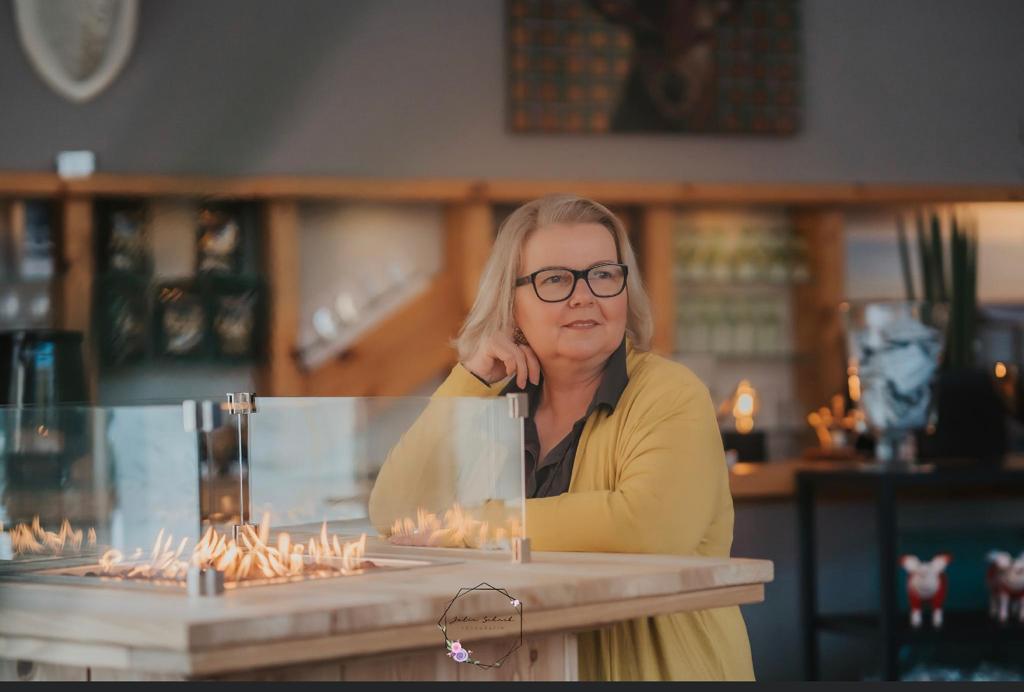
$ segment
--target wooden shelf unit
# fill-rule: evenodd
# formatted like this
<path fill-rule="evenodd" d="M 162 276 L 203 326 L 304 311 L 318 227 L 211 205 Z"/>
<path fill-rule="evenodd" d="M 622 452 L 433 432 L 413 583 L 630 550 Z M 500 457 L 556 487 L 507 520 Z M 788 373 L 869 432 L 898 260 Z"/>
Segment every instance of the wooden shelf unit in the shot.
<path fill-rule="evenodd" d="M 769 206 L 786 208 L 796 231 L 809 241 L 812 282 L 795 287 L 796 349 L 808 356 L 794 363 L 801 402 L 815 408 L 842 387 L 843 370 L 835 362 L 842 350 L 840 326 L 834 308 L 842 298 L 842 210 L 853 206 L 878 205 L 1024 201 L 1024 185 L 907 185 L 854 183 L 832 184 L 765 184 L 560 180 L 392 179 L 278 176 L 218 178 L 207 177 L 107 174 L 65 181 L 52 174 L 0 172 L 0 196 L 52 197 L 62 204 L 57 316 L 61 327 L 84 330 L 91 322 L 93 222 L 92 207 L 96 197 L 117 196 L 229 198 L 259 200 L 263 205 L 265 274 L 270 287 L 269 359 L 256 374 L 257 386 L 263 395 L 396 395 L 409 393 L 455 363 L 449 343 L 473 300 L 480 272 L 493 244 L 497 208 L 551 193 L 568 191 L 591 197 L 623 212 L 635 242 L 656 319 L 654 350 L 668 355 L 675 351 L 675 291 L 672 244 L 676 209 L 697 206 Z M 441 204 L 445 213 L 445 271 L 413 302 L 374 328 L 336 360 L 311 372 L 301 369 L 293 353 L 299 325 L 299 204 L 315 200 Z M 88 344 L 90 362 L 95 363 L 95 345 Z"/>

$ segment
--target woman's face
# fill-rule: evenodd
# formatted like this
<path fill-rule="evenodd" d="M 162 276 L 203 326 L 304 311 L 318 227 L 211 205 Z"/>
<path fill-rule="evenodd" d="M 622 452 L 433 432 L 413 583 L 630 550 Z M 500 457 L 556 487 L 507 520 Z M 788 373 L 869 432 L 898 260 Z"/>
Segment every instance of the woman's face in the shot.
<path fill-rule="evenodd" d="M 531 284 L 515 288 L 514 315 L 516 322 L 540 360 L 550 362 L 561 358 L 583 361 L 610 356 L 620 344 L 625 332 L 627 317 L 627 290 L 609 298 L 596 298 L 582 278 L 577 282 L 572 294 L 563 302 L 551 303 L 540 300 Z M 582 270 L 597 264 L 618 261 L 615 241 L 607 228 L 597 223 L 570 224 L 540 227 L 528 237 L 523 248 L 518 276 L 526 276 L 542 268 L 559 267 Z"/>

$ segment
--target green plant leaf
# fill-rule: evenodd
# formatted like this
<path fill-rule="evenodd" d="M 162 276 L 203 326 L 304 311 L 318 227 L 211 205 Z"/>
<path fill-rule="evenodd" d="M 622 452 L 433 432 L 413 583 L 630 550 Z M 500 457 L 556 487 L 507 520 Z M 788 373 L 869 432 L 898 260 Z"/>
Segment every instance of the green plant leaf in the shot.
<path fill-rule="evenodd" d="M 902 274 L 906 298 L 911 301 L 915 300 L 914 279 L 911 266 L 909 245 L 903 215 L 899 214 L 897 217 L 897 229 L 901 267 Z"/>
<path fill-rule="evenodd" d="M 933 284 L 929 246 L 926 240 L 925 227 L 925 222 L 923 216 L 919 213 L 916 220 L 917 224 L 916 231 L 918 247 L 919 262 L 921 266 L 922 288 L 922 294 L 925 300 L 929 303 L 934 302 Z"/>
<path fill-rule="evenodd" d="M 932 251 L 931 258 L 933 266 L 932 275 L 935 286 L 934 296 L 940 302 L 946 302 L 948 298 L 945 267 L 945 262 L 941 230 L 941 222 L 937 213 L 933 213 L 931 220 L 931 235 Z"/>

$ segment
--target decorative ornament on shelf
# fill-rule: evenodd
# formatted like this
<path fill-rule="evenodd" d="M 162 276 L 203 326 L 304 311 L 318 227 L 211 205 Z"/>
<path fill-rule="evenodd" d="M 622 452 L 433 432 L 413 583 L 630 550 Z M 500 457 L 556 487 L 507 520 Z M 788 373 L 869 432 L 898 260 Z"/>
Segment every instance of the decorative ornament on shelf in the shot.
<path fill-rule="evenodd" d="M 108 365 L 120 365 L 141 361 L 146 356 L 149 333 L 147 293 L 150 286 L 145 278 L 124 274 L 111 274 L 97 278 L 97 304 L 99 308 L 99 331 L 103 362 Z"/>
<path fill-rule="evenodd" d="M 103 232 L 105 237 L 105 252 L 101 260 L 106 263 L 105 271 L 137 275 L 149 275 L 152 271 L 152 259 L 148 248 L 147 229 L 148 221 L 146 204 L 139 202 L 127 202 L 113 205 L 109 210 L 104 210 Z"/>
<path fill-rule="evenodd" d="M 205 281 L 209 313 L 212 323 L 212 341 L 217 356 L 227 360 L 254 359 L 261 355 L 260 347 L 264 340 L 265 325 L 263 320 L 265 300 L 263 286 L 259 280 L 249 277 L 216 276 Z"/>
<path fill-rule="evenodd" d="M 991 551 L 988 556 L 987 584 L 990 596 L 990 615 L 1004 625 L 1013 614 L 1020 623 L 1024 623 L 1024 550 L 1014 559 L 1008 551 Z"/>
<path fill-rule="evenodd" d="M 853 406 L 847 408 L 845 397 L 841 394 L 835 394 L 831 400 L 831 408 L 823 406 L 807 415 L 807 421 L 814 431 L 818 439 L 819 448 L 807 451 L 807 455 L 815 458 L 834 459 L 847 459 L 856 455 L 854 443 L 859 436 L 867 432 L 867 425 L 863 411 L 856 406 L 856 398 Z"/>
<path fill-rule="evenodd" d="M 934 628 L 941 628 L 943 621 L 943 608 L 947 593 L 948 580 L 945 571 L 953 556 L 947 553 L 941 553 L 928 562 L 922 562 L 914 555 L 904 555 L 899 562 L 907 574 L 907 590 L 910 607 L 910 623 L 913 628 L 919 628 L 922 623 L 922 605 L 927 602 L 932 610 L 932 624 Z"/>
<path fill-rule="evenodd" d="M 206 332 L 206 308 L 199 292 L 191 280 L 176 280 L 157 284 L 156 307 L 157 351 L 159 356 L 173 358 L 197 358 L 203 356 Z"/>
<path fill-rule="evenodd" d="M 882 465 L 910 466 L 917 457 L 915 432 L 928 427 L 933 412 L 932 399 L 933 379 L 939 367 L 944 344 L 946 305 L 917 301 L 885 300 L 869 300 L 841 304 L 840 311 L 845 326 L 851 397 L 858 403 L 875 438 L 875 458 Z"/>
<path fill-rule="evenodd" d="M 238 272 L 241 259 L 243 232 L 236 216 L 230 208 L 213 205 L 205 205 L 198 214 L 196 273 L 217 273 L 234 274 Z"/>

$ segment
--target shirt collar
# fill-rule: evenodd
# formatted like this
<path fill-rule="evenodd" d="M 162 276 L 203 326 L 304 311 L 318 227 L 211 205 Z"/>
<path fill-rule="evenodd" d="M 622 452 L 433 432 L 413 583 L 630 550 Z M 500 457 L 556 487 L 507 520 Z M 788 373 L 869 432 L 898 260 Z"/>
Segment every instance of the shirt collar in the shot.
<path fill-rule="evenodd" d="M 629 381 L 627 370 L 627 345 L 625 337 L 618 347 L 609 358 L 606 364 L 602 379 L 586 412 L 586 418 L 599 406 L 604 406 L 613 411 L 618 403 Z M 528 381 L 525 389 L 520 389 L 515 378 L 511 379 L 501 391 L 501 395 L 526 391 L 528 396 L 530 415 L 534 414 L 541 390 L 543 379 L 541 374 L 541 381 L 536 385 Z"/>

